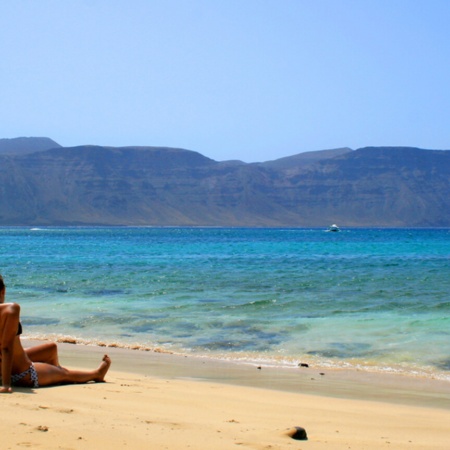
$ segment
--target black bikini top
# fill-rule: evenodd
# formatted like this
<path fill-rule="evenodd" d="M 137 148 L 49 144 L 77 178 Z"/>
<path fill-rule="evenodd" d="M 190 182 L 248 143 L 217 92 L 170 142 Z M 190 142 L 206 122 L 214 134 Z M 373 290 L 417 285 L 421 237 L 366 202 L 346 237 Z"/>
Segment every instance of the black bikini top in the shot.
<path fill-rule="evenodd" d="M 22 326 L 20 322 L 18 324 L 18 328 L 17 335 L 21 335 L 22 333 Z"/>

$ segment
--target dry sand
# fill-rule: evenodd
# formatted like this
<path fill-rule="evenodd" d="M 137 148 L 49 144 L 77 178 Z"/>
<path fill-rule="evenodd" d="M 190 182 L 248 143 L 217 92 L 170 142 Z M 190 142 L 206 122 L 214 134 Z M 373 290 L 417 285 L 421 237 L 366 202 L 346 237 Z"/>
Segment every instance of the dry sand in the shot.
<path fill-rule="evenodd" d="M 412 379 L 403 376 L 379 375 L 355 372 L 330 371 L 317 368 L 279 369 L 251 366 L 148 352 L 65 344 L 60 346 L 61 362 L 68 367 L 91 368 L 96 366 L 105 352 L 111 355 L 113 364 L 105 383 L 34 389 L 16 389 L 13 394 L 0 395 L 1 421 L 0 449 L 36 448 L 53 449 L 211 449 L 343 449 L 396 449 L 450 449 L 450 383 L 436 380 Z M 293 440 L 286 433 L 296 426 L 305 427 L 308 437 L 306 441 Z"/>

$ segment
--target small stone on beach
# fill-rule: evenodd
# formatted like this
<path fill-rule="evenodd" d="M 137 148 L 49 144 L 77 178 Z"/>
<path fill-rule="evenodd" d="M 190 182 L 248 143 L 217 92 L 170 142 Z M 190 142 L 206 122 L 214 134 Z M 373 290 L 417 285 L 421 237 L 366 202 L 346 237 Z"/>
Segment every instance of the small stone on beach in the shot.
<path fill-rule="evenodd" d="M 288 436 L 295 440 L 308 440 L 306 430 L 302 427 L 296 426 L 289 430 L 287 433 Z"/>

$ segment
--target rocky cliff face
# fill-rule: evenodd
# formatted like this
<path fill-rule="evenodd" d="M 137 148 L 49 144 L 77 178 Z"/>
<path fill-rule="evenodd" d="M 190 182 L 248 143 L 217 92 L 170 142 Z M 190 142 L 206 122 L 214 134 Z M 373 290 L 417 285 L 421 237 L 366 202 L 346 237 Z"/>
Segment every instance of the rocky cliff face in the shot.
<path fill-rule="evenodd" d="M 0 155 L 0 225 L 82 225 L 255 226 L 326 226 L 334 222 L 344 226 L 450 226 L 450 151 L 436 151 L 411 148 L 366 148 L 353 151 L 345 148 L 335 152 L 327 151 L 303 158 L 298 155 L 270 163 L 248 164 L 237 162 L 217 162 L 189 150 L 148 147 L 126 147 L 120 148 L 83 146 L 72 148 L 58 148 L 26 154 Z"/>
<path fill-rule="evenodd" d="M 450 151 L 441 151 L 421 150 L 413 148 L 365 148 L 334 158 L 321 161 L 310 171 L 296 175 L 289 180 L 294 188 L 296 200 L 307 215 L 315 223 L 324 219 L 355 226 L 417 226 L 421 227 L 434 226 L 448 226 L 450 222 L 449 198 L 450 190 Z"/>

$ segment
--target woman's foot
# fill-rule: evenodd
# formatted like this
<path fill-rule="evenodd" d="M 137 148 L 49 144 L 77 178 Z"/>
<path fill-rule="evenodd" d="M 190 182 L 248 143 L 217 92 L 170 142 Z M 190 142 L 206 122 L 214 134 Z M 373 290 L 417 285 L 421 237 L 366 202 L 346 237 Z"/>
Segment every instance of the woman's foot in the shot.
<path fill-rule="evenodd" d="M 104 382 L 104 378 L 109 369 L 111 365 L 111 360 L 109 356 L 108 355 L 104 355 L 102 362 L 97 370 L 98 372 L 98 377 L 96 377 L 94 381 L 97 382 Z"/>

